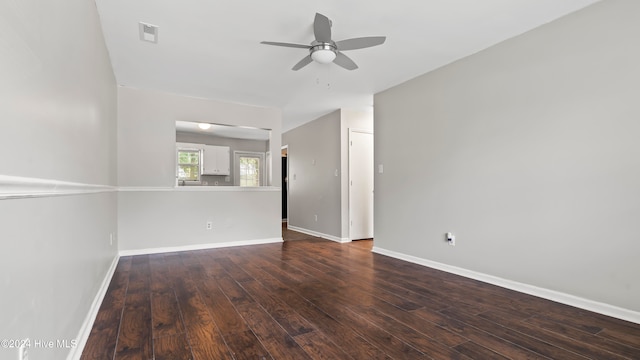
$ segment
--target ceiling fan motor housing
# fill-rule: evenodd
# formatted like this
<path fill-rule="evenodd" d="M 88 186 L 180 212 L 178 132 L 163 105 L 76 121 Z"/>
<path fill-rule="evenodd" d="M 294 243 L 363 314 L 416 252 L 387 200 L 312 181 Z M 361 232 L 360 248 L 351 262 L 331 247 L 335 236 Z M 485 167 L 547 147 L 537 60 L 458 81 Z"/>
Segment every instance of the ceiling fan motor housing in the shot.
<path fill-rule="evenodd" d="M 337 47 L 333 41 L 331 43 L 321 42 L 314 41 L 309 51 L 311 56 L 314 61 L 325 64 L 333 62 L 336 56 Z"/>

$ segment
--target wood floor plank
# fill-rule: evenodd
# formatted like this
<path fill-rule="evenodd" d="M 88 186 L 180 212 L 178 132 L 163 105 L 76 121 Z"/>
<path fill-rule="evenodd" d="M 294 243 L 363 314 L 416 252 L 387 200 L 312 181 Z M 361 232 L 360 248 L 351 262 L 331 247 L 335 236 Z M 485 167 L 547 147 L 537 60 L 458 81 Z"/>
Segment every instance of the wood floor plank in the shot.
<path fill-rule="evenodd" d="M 185 279 L 183 282 L 176 283 L 175 292 L 179 307 L 180 307 L 182 317 L 185 327 L 189 325 L 197 325 L 203 323 L 212 324 L 213 320 L 207 306 L 201 297 L 197 287 L 191 279 Z"/>
<path fill-rule="evenodd" d="M 234 305 L 241 305 L 254 303 L 253 298 L 245 291 L 243 287 L 239 285 L 236 281 L 229 276 L 225 276 L 217 279 L 218 286 Z M 250 280 L 253 281 L 253 279 Z"/>
<path fill-rule="evenodd" d="M 509 315 L 494 310 L 494 311 L 484 313 L 479 315 L 481 317 L 499 324 L 510 329 L 514 330 L 552 345 L 584 356 L 588 358 L 618 360 L 626 359 L 626 357 L 609 352 L 589 343 L 582 343 L 574 339 L 564 336 L 560 336 L 537 326 L 515 319 Z"/>
<path fill-rule="evenodd" d="M 184 327 L 176 296 L 173 290 L 166 290 L 162 292 L 151 291 L 151 298 L 152 320 L 152 330 L 153 338 L 165 337 L 180 334 L 184 332 Z"/>
<path fill-rule="evenodd" d="M 343 359 L 353 359 L 353 358 L 337 347 L 323 334 L 319 332 L 313 332 L 299 335 L 294 338 L 297 344 L 298 344 L 310 355 L 312 359 L 322 360 Z"/>
<path fill-rule="evenodd" d="M 283 303 L 287 304 L 305 319 L 304 321 L 309 323 L 311 327 L 303 333 L 310 332 L 314 327 L 320 330 L 344 351 L 356 359 L 389 359 L 383 352 L 368 342 L 349 327 L 342 324 L 323 312 L 310 302 L 290 290 L 266 273 L 259 274 L 252 269 L 252 274 L 265 288 L 269 289 L 271 295 L 279 301 Z"/>
<path fill-rule="evenodd" d="M 345 316 L 350 319 L 361 324 L 367 323 L 376 326 L 380 329 L 390 328 L 394 329 L 393 334 L 397 339 L 434 359 L 469 359 L 450 347 L 438 342 L 408 326 L 369 307 L 352 306 L 348 300 L 340 296 L 333 295 L 327 296 L 319 300 L 315 299 L 310 300 L 319 307 L 326 309 L 331 309 L 330 314 L 337 313 L 335 306 L 345 309 L 345 312 L 340 312 L 341 316 Z M 302 295 L 306 294 L 310 289 L 304 289 Z M 324 304 L 331 303 L 331 307 Z M 319 289 L 313 289 L 314 293 Z"/>
<path fill-rule="evenodd" d="M 86 360 L 93 359 L 113 359 L 116 348 L 118 334 L 121 318 L 125 303 L 125 297 L 127 288 L 132 257 L 121 257 L 119 260 L 102 303 L 98 312 L 81 358 Z"/>
<path fill-rule="evenodd" d="M 260 306 L 253 304 L 245 304 L 238 306 L 238 310 L 241 315 L 247 322 L 249 326 L 263 345 L 274 358 L 279 359 L 302 360 L 311 358 L 289 334 Z"/>
<path fill-rule="evenodd" d="M 205 359 L 228 360 L 234 359 L 232 358 L 231 351 L 227 346 L 221 334 L 213 322 L 202 321 L 196 324 L 187 324 L 186 331 L 194 358 L 195 360 Z"/>
<path fill-rule="evenodd" d="M 318 295 L 325 294 L 330 294 L 331 298 L 324 299 L 320 298 L 319 301 L 330 301 L 336 303 L 340 303 L 349 308 L 353 311 L 363 316 L 369 316 L 373 319 L 378 319 L 377 323 L 381 326 L 389 325 L 390 322 L 399 321 L 396 327 L 397 331 L 403 331 L 408 334 L 415 332 L 421 332 L 420 336 L 433 339 L 449 346 L 454 346 L 468 340 L 444 329 L 432 323 L 423 321 L 419 318 L 395 306 L 356 288 L 350 287 L 333 287 L 325 283 L 313 289 L 322 291 L 317 291 Z M 383 315 L 378 309 L 385 310 L 387 314 Z M 386 317 L 391 315 L 391 319 Z M 404 328 L 409 326 L 409 330 Z M 415 334 L 410 335 L 415 337 Z"/>
<path fill-rule="evenodd" d="M 154 360 L 175 360 L 179 359 L 184 360 L 192 360 L 193 357 L 190 346 L 186 337 L 186 334 L 182 334 L 165 336 L 154 339 Z"/>
<path fill-rule="evenodd" d="M 271 316 L 286 332 L 292 336 L 303 334 L 314 330 L 313 326 L 293 309 L 285 303 L 269 293 L 267 289 L 263 287 L 260 283 L 256 281 L 246 282 L 242 285 L 257 301 L 262 308 L 266 309 Z"/>
<path fill-rule="evenodd" d="M 223 336 L 229 333 L 241 333 L 248 330 L 248 328 L 241 316 L 237 312 L 233 305 L 218 286 L 217 281 L 212 279 L 203 283 L 200 294 L 206 305 L 216 325 L 220 330 Z"/>
<path fill-rule="evenodd" d="M 549 358 L 517 345 L 489 332 L 467 324 L 464 322 L 446 316 L 436 311 L 425 308 L 421 308 L 411 312 L 424 320 L 435 323 L 439 326 L 448 330 L 459 334 L 464 337 L 469 339 L 474 342 L 495 352 L 512 359 L 530 359 L 534 360 L 547 359 Z"/>
<path fill-rule="evenodd" d="M 149 291 L 151 279 L 150 276 L 149 260 L 148 255 L 142 255 L 133 257 L 131 267 L 128 284 L 127 292 L 128 294 L 137 293 L 144 293 Z"/>
<path fill-rule="evenodd" d="M 278 295 L 280 299 L 291 306 L 316 328 L 322 332 L 343 350 L 355 359 L 385 359 L 389 358 L 386 353 L 366 339 L 357 332 L 353 331 L 352 327 L 338 321 L 303 297 L 289 289 L 273 288 Z"/>
<path fill-rule="evenodd" d="M 228 273 L 231 278 L 238 282 L 250 281 L 254 279 L 246 273 L 243 269 L 232 261 L 227 257 L 218 260 L 224 270 Z"/>
<path fill-rule="evenodd" d="M 385 353 L 393 358 L 406 359 L 424 358 L 427 356 L 415 348 L 399 339 L 391 333 L 379 327 L 350 311 L 342 307 L 329 303 L 321 303 L 316 301 L 314 304 L 330 316 L 343 324 L 348 326 L 355 332 L 360 334 L 375 346 L 383 350 Z M 305 296 L 306 291 L 303 291 L 301 295 Z"/>
<path fill-rule="evenodd" d="M 372 241 L 363 241 L 341 244 L 285 230 L 283 236 L 297 240 L 271 244 L 123 257 L 119 261 L 100 308 L 81 358 L 85 360 L 104 359 L 292 359 L 434 359 L 640 359 L 640 325 L 583 310 L 371 252 Z"/>
<path fill-rule="evenodd" d="M 272 357 L 262 345 L 251 329 L 237 333 L 225 335 L 225 340 L 232 352 L 234 359 L 239 360 L 272 359 Z"/>
<path fill-rule="evenodd" d="M 116 347 L 119 326 L 122 313 L 122 309 L 101 309 L 98 313 L 86 345 L 84 349 L 82 358 L 87 360 L 92 359 L 113 359 L 114 354 Z"/>
<path fill-rule="evenodd" d="M 514 330 L 509 329 L 488 320 L 478 317 L 451 310 L 446 310 L 441 312 L 445 315 L 465 323 L 493 334 L 503 339 L 544 356 L 554 359 L 579 360 L 583 360 L 587 358 L 545 342 Z"/>
<path fill-rule="evenodd" d="M 508 358 L 479 345 L 473 342 L 469 341 L 455 346 L 454 348 L 459 352 L 463 354 L 472 359 L 496 359 L 494 360 L 508 359 Z"/>
<path fill-rule="evenodd" d="M 582 343 L 590 344 L 613 353 L 616 353 L 629 359 L 640 359 L 640 348 L 637 348 L 623 344 L 586 332 L 580 330 L 552 320 L 543 316 L 535 316 L 526 320 L 526 322 L 538 327 L 552 332 L 560 336 L 565 336 L 576 340 Z M 636 345 L 640 347 L 640 342 Z"/>
<path fill-rule="evenodd" d="M 619 326 L 614 328 L 606 328 L 599 332 L 597 336 L 612 340 L 618 342 L 640 349 L 640 335 L 637 331 L 633 331 L 634 327 L 628 327 L 628 329 Z"/>
<path fill-rule="evenodd" d="M 152 358 L 151 314 L 149 293 L 143 293 L 137 292 L 132 294 L 127 294 L 125 308 L 122 317 L 117 343 L 115 359 L 148 359 Z"/>
<path fill-rule="evenodd" d="M 169 280 L 168 268 L 165 264 L 164 258 L 164 254 L 153 254 L 149 256 L 150 282 L 150 286 L 152 291 L 161 292 L 170 291 L 173 285 Z"/>

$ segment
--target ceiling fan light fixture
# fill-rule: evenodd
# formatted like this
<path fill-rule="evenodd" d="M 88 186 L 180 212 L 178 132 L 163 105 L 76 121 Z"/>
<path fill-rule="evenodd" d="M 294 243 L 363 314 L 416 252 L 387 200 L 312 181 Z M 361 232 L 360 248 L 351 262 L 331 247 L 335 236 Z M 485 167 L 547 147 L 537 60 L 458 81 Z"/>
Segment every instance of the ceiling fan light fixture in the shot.
<path fill-rule="evenodd" d="M 329 49 L 320 49 L 313 51 L 311 55 L 312 59 L 317 62 L 323 64 L 327 64 L 333 62 L 336 57 L 336 53 L 333 50 Z"/>
<path fill-rule="evenodd" d="M 324 15 L 316 13 L 313 25 L 314 39 L 309 46 L 300 44 L 266 41 L 262 41 L 261 44 L 297 48 L 308 48 L 309 54 L 296 63 L 291 70 L 297 71 L 313 62 L 324 64 L 333 63 L 347 70 L 354 70 L 358 68 L 354 61 L 344 54 L 343 51 L 367 48 L 383 44 L 387 38 L 383 36 L 373 36 L 347 39 L 336 42 L 332 40 L 331 33 L 332 22 Z"/>

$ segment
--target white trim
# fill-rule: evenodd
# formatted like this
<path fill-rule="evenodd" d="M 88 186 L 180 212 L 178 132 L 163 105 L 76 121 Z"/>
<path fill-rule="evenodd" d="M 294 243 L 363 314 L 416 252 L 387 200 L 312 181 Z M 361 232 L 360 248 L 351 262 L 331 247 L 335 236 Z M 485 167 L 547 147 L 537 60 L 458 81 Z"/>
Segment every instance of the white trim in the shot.
<path fill-rule="evenodd" d="M 346 243 L 352 241 L 348 238 L 342 238 L 331 235 L 318 232 L 311 230 L 306 229 L 297 227 L 295 226 L 289 225 L 286 227 L 290 230 L 291 230 L 303 233 L 309 235 L 317 237 L 320 237 L 329 240 L 341 243 Z"/>
<path fill-rule="evenodd" d="M 112 186 L 81 183 L 62 181 L 50 179 L 46 179 L 0 175 L 0 200 L 42 197 L 63 196 L 109 192 L 116 192 L 116 187 Z"/>
<path fill-rule="evenodd" d="M 77 337 L 78 343 L 76 347 L 72 348 L 66 359 L 69 360 L 79 360 L 81 356 L 89 336 L 101 305 L 103 301 L 115 271 L 120 257 L 116 255 L 112 262 L 102 283 L 96 295 L 88 313 L 81 327 Z"/>
<path fill-rule="evenodd" d="M 283 242 L 283 238 L 265 238 L 267 239 L 245 240 L 228 242 L 218 243 L 201 244 L 158 248 L 137 249 L 129 250 L 121 250 L 119 253 L 120 256 L 129 256 L 153 254 L 173 252 L 188 251 L 209 249 L 229 247 L 265 244 Z"/>
<path fill-rule="evenodd" d="M 352 158 L 353 154 L 353 148 L 352 144 L 353 138 L 353 133 L 360 133 L 369 134 L 373 136 L 374 134 L 372 130 L 353 128 L 348 128 L 347 150 L 348 152 L 348 176 L 347 180 L 348 204 L 348 217 L 347 221 L 348 229 L 348 237 L 351 241 L 355 239 L 352 235 L 353 209 L 352 203 L 354 203 L 353 198 L 352 184 L 353 178 L 353 172 L 352 168 L 353 160 Z M 373 154 L 371 154 L 372 158 L 371 159 L 373 163 L 373 171 L 371 174 L 372 183 L 375 177 L 375 161 L 373 158 Z M 372 226 L 371 238 L 373 238 L 373 224 Z M 372 206 L 374 206 L 374 199 L 372 199 Z M 372 215 L 372 222 L 376 220 Z M 371 141 L 374 141 L 373 137 Z"/>
<path fill-rule="evenodd" d="M 591 300 L 568 294 L 494 276 L 462 268 L 441 263 L 373 246 L 372 252 L 447 272 L 495 285 L 560 303 L 617 318 L 635 323 L 640 324 L 640 312 L 622 308 L 612 305 Z"/>
<path fill-rule="evenodd" d="M 272 192 L 270 191 L 276 192 L 282 189 L 279 187 L 268 186 L 254 187 L 226 186 L 181 186 L 175 187 L 167 186 L 165 187 L 119 187 L 117 191 L 124 192 L 200 192 Z"/>

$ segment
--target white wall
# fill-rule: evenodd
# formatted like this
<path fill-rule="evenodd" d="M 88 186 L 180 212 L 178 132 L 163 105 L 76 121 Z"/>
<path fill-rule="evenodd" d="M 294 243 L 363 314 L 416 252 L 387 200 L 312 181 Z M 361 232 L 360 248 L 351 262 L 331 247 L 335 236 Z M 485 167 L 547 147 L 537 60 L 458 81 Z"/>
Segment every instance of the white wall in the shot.
<path fill-rule="evenodd" d="M 110 233 L 116 233 L 116 194 L 108 185 L 116 186 L 116 87 L 94 2 L 78 0 L 51 1 L 0 1 L 0 128 L 0 271 L 2 278 L 2 294 L 0 298 L 0 339 L 31 339 L 30 359 L 65 359 L 72 349 L 61 348 L 47 349 L 34 347 L 34 340 L 78 340 L 95 298 L 117 254 L 117 243 L 110 245 Z M 0 348 L 0 359 L 18 359 L 18 349 Z M 57 192 L 58 196 L 50 197 L 42 192 Z M 75 183 L 60 186 L 60 181 Z M 81 194 L 89 190 L 98 191 L 91 194 Z"/>
<path fill-rule="evenodd" d="M 375 247 L 547 289 L 631 311 L 640 320 L 639 243 L 640 193 L 640 105 L 638 101 L 640 78 L 640 49 L 637 45 L 640 30 L 640 1 L 605 1 L 376 95 L 375 100 L 375 163 L 384 165 L 384 174 L 375 174 Z M 457 246 L 447 246 L 443 235 L 450 230 L 457 235 Z"/>
<path fill-rule="evenodd" d="M 153 248 L 182 247 L 201 245 L 205 246 L 237 241 L 247 241 L 281 238 L 280 205 L 280 177 L 272 178 L 272 188 L 255 191 L 240 192 L 235 189 L 201 189 L 209 192 L 198 191 L 196 199 L 188 189 L 173 189 L 169 191 L 147 191 L 158 187 L 164 190 L 175 186 L 175 120 L 198 121 L 222 124 L 239 125 L 271 129 L 273 135 L 281 132 L 281 113 L 279 109 L 258 107 L 183 96 L 154 91 L 120 87 L 118 93 L 118 185 L 128 190 L 118 193 L 119 245 L 121 251 L 136 251 Z M 193 226 L 186 226 L 176 235 L 174 221 L 178 219 L 199 219 Z M 218 227 L 203 234 L 208 220 L 223 223 L 233 223 L 232 229 Z M 272 136 L 270 143 L 271 152 L 277 154 L 280 150 L 280 136 Z M 272 164 L 274 174 L 280 174 L 281 164 L 276 156 Z M 184 206 L 186 199 L 194 200 L 190 206 Z M 268 221 L 257 220 L 260 216 Z M 205 214 L 208 219 L 200 219 Z M 224 217 L 215 214 L 224 213 Z"/>

